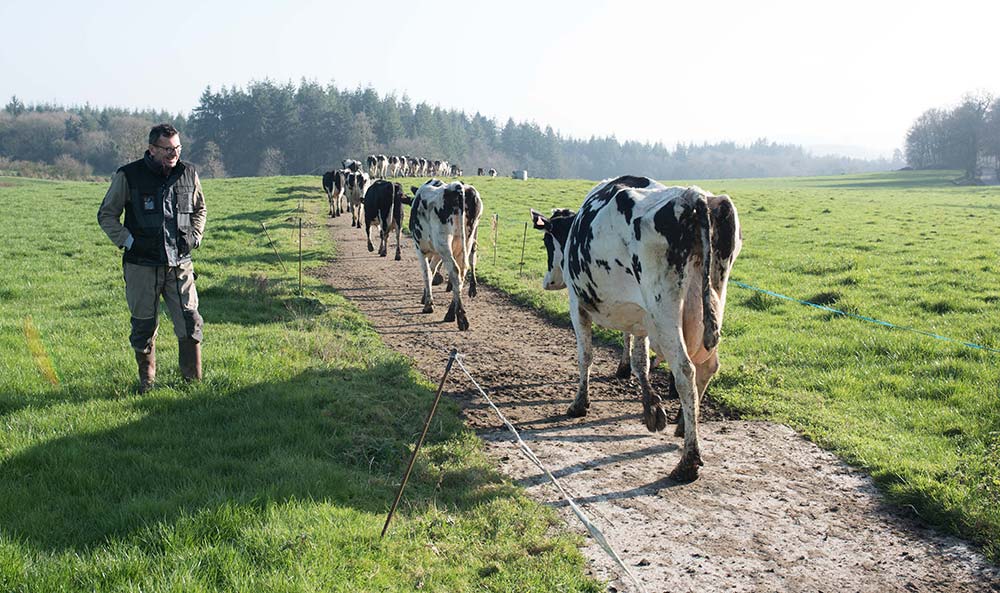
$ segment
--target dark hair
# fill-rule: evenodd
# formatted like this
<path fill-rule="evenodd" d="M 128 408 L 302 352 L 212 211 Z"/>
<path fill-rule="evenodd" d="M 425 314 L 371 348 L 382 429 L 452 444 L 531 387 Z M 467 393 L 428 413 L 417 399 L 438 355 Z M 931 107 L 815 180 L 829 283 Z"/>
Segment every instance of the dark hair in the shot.
<path fill-rule="evenodd" d="M 168 123 L 162 123 L 155 126 L 150 130 L 149 137 L 149 144 L 155 144 L 161 136 L 172 137 L 178 134 L 178 130 Z"/>

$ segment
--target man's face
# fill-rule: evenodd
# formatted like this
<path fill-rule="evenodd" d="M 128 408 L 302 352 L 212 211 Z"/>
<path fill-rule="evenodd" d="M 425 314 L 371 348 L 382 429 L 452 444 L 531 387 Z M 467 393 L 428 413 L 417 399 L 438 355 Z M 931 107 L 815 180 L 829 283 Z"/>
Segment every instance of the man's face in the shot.
<path fill-rule="evenodd" d="M 170 137 L 164 136 L 160 136 L 155 143 L 149 145 L 150 153 L 154 161 L 166 169 L 172 168 L 178 164 L 181 149 L 180 136 L 177 134 Z"/>

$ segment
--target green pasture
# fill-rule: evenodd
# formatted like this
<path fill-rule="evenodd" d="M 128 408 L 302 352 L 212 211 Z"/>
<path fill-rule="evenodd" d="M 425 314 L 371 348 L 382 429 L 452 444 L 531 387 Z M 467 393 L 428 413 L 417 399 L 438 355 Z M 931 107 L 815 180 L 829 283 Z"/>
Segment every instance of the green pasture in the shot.
<path fill-rule="evenodd" d="M 722 369 L 709 389 L 711 396 L 745 416 L 783 422 L 872 474 L 890 500 L 927 521 L 982 544 L 995 561 L 1000 552 L 1000 354 L 858 320 L 730 285 L 723 329 Z M 1000 187 L 960 187 L 950 184 L 956 173 L 937 171 L 812 178 L 697 181 L 705 190 L 731 195 L 740 213 L 745 245 L 734 267 L 733 280 L 842 311 L 1000 350 Z M 481 233 L 480 277 L 568 324 L 565 291 L 546 293 L 540 289 L 546 255 L 539 232 L 528 227 L 522 274 L 519 265 L 529 206 L 547 214 L 553 207 L 577 208 L 594 182 L 472 178 L 487 206 Z M 499 215 L 496 265 L 489 217 Z"/>
<path fill-rule="evenodd" d="M 382 343 L 361 314 L 342 297 L 306 273 L 302 295 L 297 295 L 298 216 L 304 217 L 304 265 L 307 271 L 327 264 L 332 254 L 318 177 L 207 180 L 208 226 L 203 248 L 194 254 L 205 329 L 205 381 L 187 386 L 177 372 L 177 347 L 167 313 L 160 316 L 158 389 L 136 396 L 137 372 L 127 339 L 129 328 L 119 253 L 98 228 L 95 216 L 107 184 L 0 179 L 0 545 L 0 592 L 208 591 L 599 591 L 604 588 L 585 576 L 575 537 L 559 534 L 555 513 L 528 500 L 486 460 L 474 435 L 462 426 L 453 403 L 440 408 L 387 539 L 378 536 L 433 395 L 433 384 Z M 282 268 L 261 227 L 265 223 L 286 267 Z"/>

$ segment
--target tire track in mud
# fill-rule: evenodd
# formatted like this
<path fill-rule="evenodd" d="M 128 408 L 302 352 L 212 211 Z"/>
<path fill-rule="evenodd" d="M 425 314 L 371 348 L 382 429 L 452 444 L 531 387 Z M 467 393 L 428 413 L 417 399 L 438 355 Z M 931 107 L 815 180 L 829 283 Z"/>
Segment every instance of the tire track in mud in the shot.
<path fill-rule="evenodd" d="M 339 254 L 320 276 L 363 311 L 387 344 L 411 358 L 422 374 L 437 382 L 452 347 L 467 356 L 464 365 L 521 433 L 523 438 L 604 533 L 648 591 L 942 592 L 1000 592 L 1000 571 L 970 545 L 921 526 L 907 510 L 886 506 L 870 479 L 782 425 L 729 419 L 707 398 L 703 407 L 702 450 L 705 466 L 698 481 L 680 486 L 665 478 L 679 458 L 681 442 L 671 429 L 653 435 L 642 426 L 638 384 L 613 377 L 619 353 L 595 344 L 590 413 L 586 418 L 570 419 L 564 413 L 576 389 L 577 373 L 575 339 L 571 328 L 559 326 L 512 302 L 505 294 L 481 283 L 477 298 L 464 300 L 472 329 L 459 333 L 455 323 L 442 323 L 451 296 L 435 286 L 435 313 L 423 314 L 419 301 L 422 287 L 412 242 L 403 236 L 403 262 L 369 253 L 362 232 L 343 217 L 327 220 Z M 466 422 L 480 434 L 500 467 L 537 499 L 561 509 L 569 529 L 586 533 L 549 483 L 517 448 L 508 432 L 461 371 L 451 373 L 445 391 L 461 403 Z M 634 587 L 589 536 L 583 551 L 594 575 L 609 582 L 610 590 L 631 591 Z M 667 387 L 663 373 L 654 373 L 653 385 L 662 395 Z M 666 400 L 668 417 L 677 412 L 677 400 Z"/>

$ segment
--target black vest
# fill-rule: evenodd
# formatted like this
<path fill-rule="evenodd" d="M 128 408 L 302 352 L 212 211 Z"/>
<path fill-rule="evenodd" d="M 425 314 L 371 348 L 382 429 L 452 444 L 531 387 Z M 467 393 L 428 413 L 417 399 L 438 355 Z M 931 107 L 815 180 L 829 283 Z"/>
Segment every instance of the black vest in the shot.
<path fill-rule="evenodd" d="M 190 261 L 191 246 L 195 242 L 191 223 L 195 194 L 195 168 L 180 160 L 168 176 L 164 176 L 147 151 L 143 158 L 123 166 L 118 170 L 125 174 L 130 193 L 125 209 L 124 226 L 132 233 L 133 245 L 122 255 L 125 261 L 139 265 L 158 266 L 164 265 L 175 266 Z"/>

